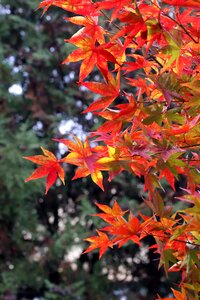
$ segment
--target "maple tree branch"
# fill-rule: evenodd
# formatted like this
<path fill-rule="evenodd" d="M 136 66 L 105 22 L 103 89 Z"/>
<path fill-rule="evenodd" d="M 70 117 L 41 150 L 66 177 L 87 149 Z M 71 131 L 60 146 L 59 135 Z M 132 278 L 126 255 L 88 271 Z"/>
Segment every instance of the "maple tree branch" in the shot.
<path fill-rule="evenodd" d="M 187 35 L 192 39 L 194 43 L 198 44 L 199 42 L 194 39 L 192 35 L 191 37 L 191 35 L 185 27 L 180 23 L 171 17 L 167 14 L 163 12 L 163 14 L 171 20 L 175 22 L 185 33 Z"/>
<path fill-rule="evenodd" d="M 148 60 L 152 59 L 153 60 L 162 68 L 163 68 L 163 66 L 157 59 L 154 55 L 149 55 L 147 59 Z"/>
<path fill-rule="evenodd" d="M 163 14 L 164 15 L 176 23 L 185 33 L 187 35 L 194 41 L 194 43 L 198 44 L 199 42 L 200 41 L 196 41 L 186 28 L 180 23 L 171 17 L 166 13 L 163 11 L 162 11 L 161 7 L 157 5 L 150 0 L 150 2 L 158 8 L 159 8 L 159 9 Z M 177 15 L 176 13 L 176 17 L 179 19 Z"/>
<path fill-rule="evenodd" d="M 186 28 L 182 25 L 177 14 L 176 15 L 176 16 L 179 22 L 178 22 L 174 19 L 172 18 L 172 19 L 178 26 L 182 28 L 185 32 L 194 42 L 194 43 L 198 44 L 199 42 L 200 41 L 196 41 Z M 170 16 L 167 17 L 171 18 Z"/>
<path fill-rule="evenodd" d="M 195 243 L 188 241 L 181 240 L 175 239 L 171 240 L 174 241 L 175 241 L 183 243 L 188 244 L 195 246 L 200 247 L 200 244 Z M 142 231 L 148 235 L 153 235 L 151 236 L 155 237 L 153 236 L 163 238 L 168 238 L 169 240 L 170 236 L 171 235 L 167 235 L 163 236 L 151 233 L 149 233 L 144 230 Z"/>
<path fill-rule="evenodd" d="M 100 10 L 100 11 L 102 14 L 106 19 L 106 20 L 110 22 L 110 19 L 103 10 Z M 117 29 L 120 30 L 122 30 L 122 28 L 116 24 L 114 23 L 111 24 Z M 138 45 L 138 43 L 134 40 L 131 41 L 136 45 Z"/>
<path fill-rule="evenodd" d="M 110 22 L 110 19 L 103 10 L 100 10 L 100 11 L 102 14 L 106 19 L 106 20 Z M 113 23 L 113 26 L 119 30 L 121 30 L 121 29 L 117 24 Z"/>
<path fill-rule="evenodd" d="M 154 61 L 162 68 L 163 68 L 163 65 L 159 62 L 155 56 L 151 56 Z"/>
<path fill-rule="evenodd" d="M 186 148 L 191 148 L 196 147 L 200 147 L 200 144 L 193 144 L 195 145 L 182 146 L 179 147 L 183 149 Z"/>
<path fill-rule="evenodd" d="M 200 159 L 189 159 L 190 162 L 191 161 L 195 161 L 199 162 L 200 160 Z M 187 161 L 188 161 L 188 159 L 186 158 L 182 158 L 182 160 Z"/>

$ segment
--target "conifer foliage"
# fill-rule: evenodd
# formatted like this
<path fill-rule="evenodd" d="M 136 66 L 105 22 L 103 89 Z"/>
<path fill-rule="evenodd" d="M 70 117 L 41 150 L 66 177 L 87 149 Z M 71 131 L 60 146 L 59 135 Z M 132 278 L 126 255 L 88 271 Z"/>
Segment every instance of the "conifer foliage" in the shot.
<path fill-rule="evenodd" d="M 84 251 L 86 253 L 98 247 L 100 258 L 108 248 L 120 247 L 129 241 L 141 245 L 141 240 L 149 235 L 154 237 L 156 243 L 153 247 L 160 257 L 159 267 L 164 267 L 165 272 L 180 272 L 182 276 L 178 287 L 172 290 L 175 299 L 199 300 L 200 284 L 200 174 L 200 64 L 200 0 L 194 0 L 106 0 L 102 1 L 82 0 L 44 0 L 38 6 L 45 12 L 53 5 L 69 12 L 72 16 L 65 19 L 77 28 L 77 32 L 66 42 L 77 47 L 62 63 L 72 63 L 80 61 L 79 85 L 88 89 L 98 97 L 85 110 L 104 120 L 103 124 L 84 141 L 75 136 L 70 139 L 55 140 L 66 145 L 69 152 L 67 156 L 59 160 L 50 152 L 43 150 L 44 155 L 25 158 L 41 165 L 27 180 L 36 179 L 47 175 L 46 193 L 58 176 L 64 183 L 64 171 L 61 165 L 67 163 L 77 166 L 73 179 L 89 176 L 104 191 L 103 173 L 107 171 L 110 181 L 123 170 L 144 179 L 144 186 L 149 198 L 144 201 L 152 210 L 151 216 L 122 210 L 116 201 L 112 208 L 101 203 L 96 206 L 102 211 L 95 215 L 105 221 L 107 225 L 103 228 L 97 230 L 97 235 L 85 239 L 92 244 Z M 175 191 L 177 181 L 184 176 L 187 180 L 187 186 L 176 200 L 186 202 L 189 207 L 174 212 L 172 207 L 166 206 L 163 199 L 163 183 L 167 181 L 168 185 Z M 94 69 L 99 72 L 99 80 L 93 81 L 88 80 L 90 74 Z M 170 299 L 158 297 L 157 299 Z"/>

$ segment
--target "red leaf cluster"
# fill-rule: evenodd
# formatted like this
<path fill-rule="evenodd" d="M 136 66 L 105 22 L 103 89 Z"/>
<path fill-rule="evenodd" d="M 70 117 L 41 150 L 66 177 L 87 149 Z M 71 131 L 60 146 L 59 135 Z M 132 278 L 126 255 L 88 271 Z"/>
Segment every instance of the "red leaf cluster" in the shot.
<path fill-rule="evenodd" d="M 84 141 L 77 138 L 56 140 L 66 145 L 69 152 L 62 160 L 57 160 L 53 154 L 43 149 L 44 154 L 26 158 L 41 166 L 25 181 L 47 176 L 46 193 L 58 176 L 64 183 L 64 172 L 59 163 L 73 163 L 77 168 L 74 179 L 90 175 L 94 182 L 103 190 L 103 172 L 108 172 L 110 180 L 123 171 L 144 178 L 144 188 L 148 193 L 148 197 L 145 201 L 152 211 L 152 216 L 133 216 L 131 212 L 127 220 L 124 215 L 116 201 L 112 208 L 101 204 L 96 204 L 102 212 L 96 215 L 105 221 L 109 225 L 97 231 L 98 235 L 87 239 L 91 244 L 85 252 L 100 248 L 100 258 L 108 247 L 121 246 L 129 240 L 141 246 L 141 240 L 149 234 L 155 238 L 155 250 L 160 256 L 160 267 L 164 266 L 165 272 L 176 271 L 182 272 L 181 291 L 172 290 L 176 299 L 196 300 L 200 291 L 200 271 L 199 257 L 200 237 L 199 232 L 200 210 L 199 190 L 200 186 L 200 148 L 200 37 L 199 0 L 137 0 L 107 0 L 103 1 L 81 0 L 45 0 L 39 6 L 45 13 L 50 6 L 57 6 L 75 15 L 65 19 L 74 26 L 79 25 L 77 32 L 67 41 L 77 47 L 62 63 L 66 64 L 80 61 L 79 84 L 92 92 L 98 97 L 83 113 L 90 112 L 104 120 L 103 124 Z M 187 186 L 179 200 L 189 202 L 191 207 L 184 210 L 172 212 L 172 207 L 166 206 L 162 195 L 166 182 L 175 192 L 176 188 L 175 182 L 179 180 L 180 175 L 187 178 Z M 89 81 L 93 70 L 97 71 L 100 79 L 96 81 Z"/>

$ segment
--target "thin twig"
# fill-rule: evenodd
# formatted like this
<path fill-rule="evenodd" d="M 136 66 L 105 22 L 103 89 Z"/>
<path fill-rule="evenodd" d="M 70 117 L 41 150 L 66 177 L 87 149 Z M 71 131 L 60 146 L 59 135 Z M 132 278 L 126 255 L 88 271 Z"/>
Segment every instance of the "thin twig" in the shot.
<path fill-rule="evenodd" d="M 200 244 L 195 243 L 188 241 L 181 240 L 175 239 L 174 239 L 171 241 L 175 241 L 183 243 L 188 244 L 195 246 L 200 247 Z M 167 235 L 163 236 L 159 235 L 150 233 L 147 233 L 145 230 L 144 232 L 148 235 L 152 235 L 154 237 L 166 238 L 170 238 L 170 236 L 169 235 L 165 236 Z"/>

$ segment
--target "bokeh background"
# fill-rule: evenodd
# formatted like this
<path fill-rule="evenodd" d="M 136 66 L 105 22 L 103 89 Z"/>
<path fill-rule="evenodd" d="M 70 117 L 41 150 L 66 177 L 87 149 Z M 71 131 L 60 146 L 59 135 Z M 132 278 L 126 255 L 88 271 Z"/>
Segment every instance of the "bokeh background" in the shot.
<path fill-rule="evenodd" d="M 94 95 L 76 85 L 78 78 L 79 63 L 61 65 L 62 60 L 73 50 L 73 46 L 64 43 L 64 39 L 70 37 L 77 29 L 63 19 L 66 13 L 56 8 L 51 9 L 41 18 L 41 11 L 35 11 L 40 0 L 0 0 L 0 6 L 0 300 L 63 300 L 113 300 L 136 300 L 155 299 L 157 294 L 164 296 L 169 295 L 170 277 L 166 278 L 162 270 L 158 271 L 158 258 L 148 247 L 155 242 L 149 238 L 144 240 L 142 248 L 130 243 L 121 248 L 108 251 L 99 262 L 97 251 L 81 256 L 82 251 L 88 246 L 82 239 L 94 235 L 96 228 L 102 225 L 101 221 L 89 215 L 96 212 L 95 201 L 106 204 L 113 204 L 114 199 L 118 200 L 123 209 L 130 209 L 134 212 L 141 211 L 145 214 L 151 213 L 142 200 L 146 196 L 143 190 L 143 181 L 124 173 L 115 178 L 112 183 L 105 182 L 105 194 L 87 178 L 72 182 L 74 167 L 65 165 L 67 175 L 65 188 L 59 181 L 44 197 L 45 183 L 44 179 L 25 184 L 23 180 L 33 172 L 33 166 L 30 162 L 23 160 L 22 156 L 40 154 L 40 146 L 46 147 L 61 157 L 66 154 L 66 148 L 52 141 L 52 138 L 67 138 L 70 132 L 82 138 L 97 127 L 99 121 L 90 114 L 80 114 L 92 100 Z M 165 193 L 165 199 L 172 200 L 173 192 L 168 188 Z M 89 77 L 98 79 L 98 74 L 95 70 Z"/>

